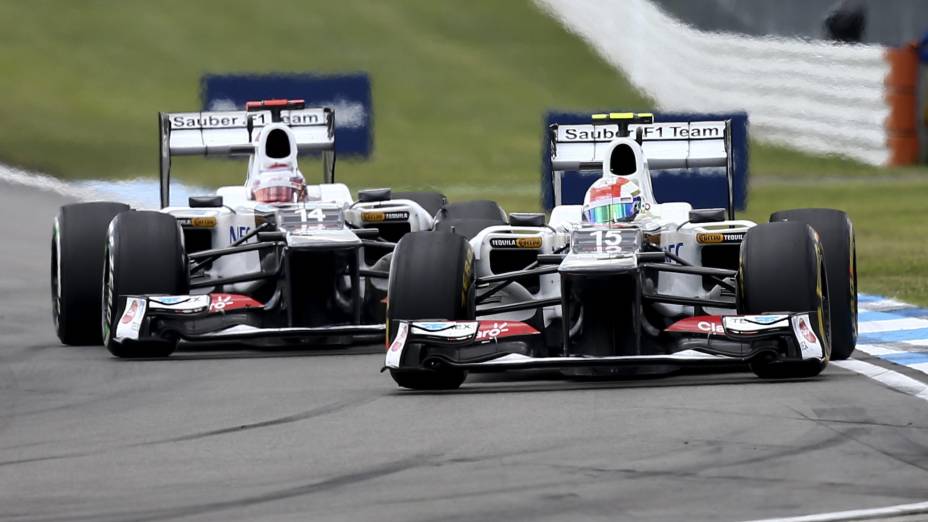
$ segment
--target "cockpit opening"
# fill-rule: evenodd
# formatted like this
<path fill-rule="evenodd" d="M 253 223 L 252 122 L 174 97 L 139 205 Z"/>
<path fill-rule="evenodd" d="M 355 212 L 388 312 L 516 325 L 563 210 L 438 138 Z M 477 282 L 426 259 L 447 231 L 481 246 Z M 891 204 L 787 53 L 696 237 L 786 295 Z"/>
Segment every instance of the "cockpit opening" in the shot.
<path fill-rule="evenodd" d="M 612 174 L 621 176 L 625 176 L 633 174 L 637 171 L 637 163 L 636 156 L 631 146 L 623 143 L 615 146 L 611 153 L 610 160 L 610 169 Z"/>
<path fill-rule="evenodd" d="M 281 159 L 289 157 L 291 153 L 290 139 L 286 132 L 282 129 L 273 129 L 267 134 L 265 145 L 265 152 L 268 158 Z"/>

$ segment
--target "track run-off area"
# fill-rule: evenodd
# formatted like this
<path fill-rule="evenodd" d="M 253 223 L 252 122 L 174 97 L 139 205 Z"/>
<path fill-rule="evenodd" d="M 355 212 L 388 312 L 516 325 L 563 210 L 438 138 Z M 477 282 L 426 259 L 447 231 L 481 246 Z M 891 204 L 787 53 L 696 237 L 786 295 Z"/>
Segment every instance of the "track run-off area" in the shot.
<path fill-rule="evenodd" d="M 928 310 L 874 296 L 860 296 L 860 343 L 853 359 L 833 364 L 818 378 L 799 381 L 763 381 L 748 373 L 679 374 L 661 378 L 589 382 L 564 381 L 546 373 L 472 377 L 454 393 L 402 392 L 381 369 L 383 346 L 318 351 L 181 350 L 167 360 L 118 361 L 101 347 L 61 347 L 51 325 L 48 264 L 51 223 L 59 205 L 71 201 L 59 193 L 0 182 L 0 223 L 4 243 L 0 257 L 0 520 L 343 520 L 474 521 L 497 520 L 750 520 L 816 515 L 808 520 L 833 520 L 836 512 L 866 513 L 869 509 L 903 506 L 877 516 L 917 513 L 928 505 Z"/>

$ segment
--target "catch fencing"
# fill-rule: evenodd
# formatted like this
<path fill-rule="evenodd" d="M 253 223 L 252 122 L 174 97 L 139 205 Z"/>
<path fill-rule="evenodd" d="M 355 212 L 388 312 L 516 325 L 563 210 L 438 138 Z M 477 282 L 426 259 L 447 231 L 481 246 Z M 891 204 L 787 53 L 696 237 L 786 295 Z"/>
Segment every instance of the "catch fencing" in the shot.
<path fill-rule="evenodd" d="M 657 110 L 697 112 L 748 111 L 753 138 L 813 153 L 843 155 L 872 165 L 913 163 L 918 159 L 915 112 L 917 85 L 908 79 L 914 78 L 918 60 L 913 48 L 893 49 L 877 45 L 853 45 L 775 37 L 754 37 L 729 33 L 711 33 L 697 30 L 667 15 L 649 0 L 625 0 L 607 3 L 599 0 L 535 0 L 544 9 L 585 40 L 611 65 L 622 70 L 636 87 L 654 99 Z"/>

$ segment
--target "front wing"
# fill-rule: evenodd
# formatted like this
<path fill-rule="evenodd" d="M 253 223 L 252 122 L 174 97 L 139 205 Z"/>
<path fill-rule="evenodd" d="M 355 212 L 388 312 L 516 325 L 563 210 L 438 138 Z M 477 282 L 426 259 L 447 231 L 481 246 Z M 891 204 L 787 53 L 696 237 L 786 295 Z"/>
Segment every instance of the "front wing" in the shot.
<path fill-rule="evenodd" d="M 829 350 L 809 313 L 739 316 L 707 316 L 687 318 L 667 328 L 657 340 L 658 351 L 643 354 L 597 357 L 573 354 L 562 348 L 559 353 L 553 353 L 545 346 L 543 333 L 526 324 L 513 321 L 398 321 L 396 334 L 386 353 L 385 368 L 395 370 L 440 369 L 446 366 L 477 372 L 495 372 L 520 369 L 566 369 L 574 367 L 661 366 L 730 366 L 734 363 L 748 363 L 759 358 L 787 360 L 828 360 Z"/>
<path fill-rule="evenodd" d="M 384 325 L 345 324 L 307 327 L 288 326 L 277 307 L 265 305 L 245 295 L 222 293 L 214 293 L 206 295 L 146 296 L 127 296 L 124 310 L 115 328 L 115 340 L 119 342 L 130 341 L 183 341 L 187 343 L 230 343 L 256 345 L 297 345 L 309 343 L 316 345 L 341 345 L 361 340 L 382 340 L 386 330 Z"/>

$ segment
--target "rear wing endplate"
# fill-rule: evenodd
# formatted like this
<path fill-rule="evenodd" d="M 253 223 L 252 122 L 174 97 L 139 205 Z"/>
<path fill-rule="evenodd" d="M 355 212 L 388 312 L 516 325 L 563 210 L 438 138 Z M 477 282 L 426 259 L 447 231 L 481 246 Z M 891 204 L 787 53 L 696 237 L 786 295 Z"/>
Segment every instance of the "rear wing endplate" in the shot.
<path fill-rule="evenodd" d="M 257 136 L 261 128 L 275 120 L 272 110 L 253 111 L 220 111 L 173 113 L 159 113 L 161 207 L 169 206 L 171 158 L 175 156 L 201 155 L 206 156 L 246 156 L 254 154 Z M 328 108 L 311 108 L 279 111 L 281 122 L 289 126 L 294 135 L 299 153 L 321 152 L 323 157 L 324 179 L 326 183 L 334 183 L 335 145 L 334 111 Z"/>
<path fill-rule="evenodd" d="M 613 122 L 609 121 L 587 124 L 569 125 L 554 124 L 550 126 L 551 168 L 557 180 L 564 172 L 600 170 L 611 141 L 621 137 L 631 137 L 639 142 L 650 169 L 689 169 L 707 167 L 725 167 L 728 189 L 728 219 L 734 219 L 733 171 L 732 159 L 731 120 L 719 121 L 639 123 Z"/>

